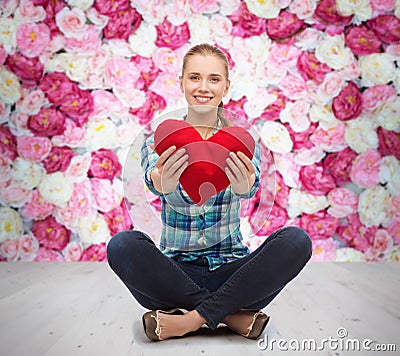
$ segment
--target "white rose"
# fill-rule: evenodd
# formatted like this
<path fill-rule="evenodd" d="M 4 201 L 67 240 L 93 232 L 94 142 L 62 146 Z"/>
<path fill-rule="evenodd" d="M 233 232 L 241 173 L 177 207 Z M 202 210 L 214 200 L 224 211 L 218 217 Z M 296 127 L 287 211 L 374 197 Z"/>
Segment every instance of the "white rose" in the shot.
<path fill-rule="evenodd" d="M 318 60 L 326 64 L 333 69 L 338 70 L 344 67 L 349 64 L 351 57 L 351 50 L 345 46 L 344 39 L 344 35 L 339 35 L 331 36 L 326 34 L 322 40 L 318 42 L 315 53 Z"/>
<path fill-rule="evenodd" d="M 183 24 L 191 15 L 191 9 L 189 5 L 185 2 L 183 2 L 180 0 L 172 0 L 171 2 L 165 5 L 165 13 L 167 17 L 168 21 L 169 21 L 175 26 L 179 26 Z"/>
<path fill-rule="evenodd" d="M 87 77 L 89 70 L 89 58 L 84 56 L 80 56 L 72 53 L 64 53 L 65 57 L 64 64 L 65 74 L 72 80 L 78 82 L 83 81 Z"/>
<path fill-rule="evenodd" d="M 13 168 L 11 172 L 13 182 L 25 189 L 33 189 L 38 186 L 42 178 L 46 174 L 45 170 L 42 166 L 38 164 L 33 162 L 27 161 L 20 157 L 16 157 L 18 158 L 13 162 Z"/>
<path fill-rule="evenodd" d="M 293 146 L 293 142 L 292 141 L 289 133 L 285 126 L 280 123 L 273 121 L 266 121 L 261 128 L 260 131 L 262 141 L 267 148 L 274 152 L 281 153 L 288 153 L 292 150 Z"/>
<path fill-rule="evenodd" d="M 206 42 L 209 42 L 212 37 L 210 19 L 207 17 L 200 14 L 196 14 L 188 17 L 188 24 L 191 36 L 190 41 L 191 44 L 194 45 Z"/>
<path fill-rule="evenodd" d="M 308 19 L 312 17 L 316 8 L 317 4 L 317 0 L 295 0 L 290 4 L 289 9 L 289 11 L 294 14 L 301 19 Z"/>
<path fill-rule="evenodd" d="M 225 16 L 228 16 L 235 12 L 240 6 L 241 2 L 240 0 L 225 0 L 220 2 L 220 13 Z"/>
<path fill-rule="evenodd" d="M 7 122 L 9 119 L 10 114 L 11 110 L 11 105 L 9 104 L 3 103 L 5 102 L 0 101 L 0 124 Z"/>
<path fill-rule="evenodd" d="M 100 214 L 98 214 L 94 217 L 83 217 L 79 219 L 78 226 L 78 233 L 80 237 L 83 247 L 86 248 L 91 245 L 106 242 L 111 237 L 110 232 L 104 217 Z"/>
<path fill-rule="evenodd" d="M 395 65 L 393 60 L 391 56 L 385 53 L 376 53 L 369 55 L 360 57 L 359 62 L 361 69 L 361 85 L 369 87 L 380 84 L 385 84 L 393 80 L 395 71 Z"/>
<path fill-rule="evenodd" d="M 329 202 L 325 196 L 315 196 L 306 192 L 296 189 L 292 188 L 289 193 L 288 206 L 288 213 L 290 218 L 293 218 L 302 214 L 303 213 L 311 214 L 315 213 L 320 210 L 327 208 L 329 206 Z"/>
<path fill-rule="evenodd" d="M 44 199 L 53 204 L 60 207 L 64 207 L 72 197 L 73 189 L 73 183 L 71 180 L 64 176 L 64 174 L 60 172 L 56 172 L 54 173 L 45 175 L 38 187 L 39 192 Z"/>
<path fill-rule="evenodd" d="M 30 92 L 25 95 L 22 102 L 20 107 L 20 111 L 27 114 L 32 115 L 38 114 L 41 108 L 41 107 L 48 103 L 45 96 L 44 92 L 39 89 Z"/>
<path fill-rule="evenodd" d="M 378 146 L 378 138 L 376 130 L 376 125 L 371 118 L 361 116 L 356 119 L 350 121 L 346 123 L 345 130 L 345 141 L 349 147 L 358 153 L 363 153 L 371 148 L 376 149 Z"/>
<path fill-rule="evenodd" d="M 144 57 L 151 57 L 152 54 L 156 47 L 155 42 L 157 38 L 157 32 L 154 25 L 149 24 L 143 21 L 135 33 L 131 34 L 129 38 L 129 43 L 133 51 L 137 54 Z"/>
<path fill-rule="evenodd" d="M 0 67 L 0 98 L 4 103 L 9 104 L 13 104 L 19 100 L 21 96 L 21 86 L 18 77 L 13 73 L 9 71 L 4 67 Z"/>
<path fill-rule="evenodd" d="M 250 12 L 260 17 L 270 19 L 274 18 L 278 16 L 280 11 L 280 5 L 278 0 L 261 1 L 257 0 L 245 0 L 245 2 Z"/>
<path fill-rule="evenodd" d="M 400 98 L 397 96 L 384 103 L 384 104 L 376 115 L 377 121 L 384 129 L 399 132 L 400 130 Z"/>
<path fill-rule="evenodd" d="M 86 14 L 88 18 L 92 23 L 95 27 L 101 30 L 106 26 L 109 19 L 109 17 L 105 15 L 100 14 L 94 7 L 90 7 L 86 12 Z"/>
<path fill-rule="evenodd" d="M 215 42 L 226 47 L 230 47 L 229 45 L 231 41 L 230 33 L 231 33 L 232 28 L 232 24 L 231 20 L 227 17 L 223 16 L 219 14 L 216 14 L 211 17 L 210 22 L 211 31 L 212 31 Z"/>
<path fill-rule="evenodd" d="M 396 17 L 400 18 L 400 0 L 396 0 L 395 7 L 395 11 L 394 13 Z"/>
<path fill-rule="evenodd" d="M 337 125 L 341 123 L 341 121 L 336 119 L 331 109 L 330 105 L 325 105 L 313 104 L 310 109 L 309 114 L 311 122 L 318 122 L 320 127 L 325 130 L 336 127 Z"/>
<path fill-rule="evenodd" d="M 336 249 L 335 254 L 335 256 L 333 260 L 339 262 L 357 262 L 366 261 L 364 254 L 360 251 L 353 248 L 349 248 L 343 247 L 345 248 L 340 248 Z"/>
<path fill-rule="evenodd" d="M 296 188 L 301 189 L 301 183 L 299 178 L 300 166 L 295 163 L 294 153 L 291 152 L 286 154 L 279 154 L 275 153 L 273 154 L 274 162 L 276 170 L 280 173 L 283 178 L 285 184 L 292 188 Z"/>
<path fill-rule="evenodd" d="M 15 210 L 8 207 L 0 207 L 0 243 L 4 242 L 7 240 L 16 240 L 22 235 L 23 231 L 23 223 L 21 218 L 19 214 Z"/>
<path fill-rule="evenodd" d="M 395 195 L 399 194 L 400 190 L 400 163 L 395 156 L 386 156 L 382 158 L 380 167 L 379 176 L 381 184 L 387 183 L 386 187 L 391 194 Z"/>
<path fill-rule="evenodd" d="M 369 188 L 363 191 L 359 196 L 358 210 L 360 219 L 362 223 L 368 227 L 387 223 L 389 218 L 385 208 L 390 205 L 390 195 L 389 191 L 380 185 L 376 185 L 375 187 Z"/>
<path fill-rule="evenodd" d="M 275 101 L 277 97 L 273 94 L 268 93 L 266 89 L 258 89 L 253 97 L 248 97 L 248 101 L 243 105 L 243 109 L 250 118 L 255 118 L 259 117 L 267 106 Z"/>
<path fill-rule="evenodd" d="M 309 27 L 302 31 L 296 35 L 296 41 L 294 44 L 295 46 L 300 48 L 304 50 L 313 49 L 315 49 L 316 45 L 319 41 L 322 36 L 323 36 L 323 32 L 313 28 Z"/>
<path fill-rule="evenodd" d="M 16 51 L 17 45 L 17 41 L 16 34 L 18 25 L 15 19 L 13 19 L 9 17 L 5 17 L 1 16 L 0 19 L 0 44 L 2 44 L 7 53 L 13 53 Z"/>
<path fill-rule="evenodd" d="M 336 4 L 339 14 L 346 16 L 350 16 L 354 14 L 360 21 L 365 21 L 371 18 L 373 14 L 372 8 L 370 4 L 370 0 L 355 0 L 351 1 L 345 0 L 336 0 Z"/>
<path fill-rule="evenodd" d="M 142 106 L 145 102 L 146 101 L 146 97 L 145 92 L 139 89 L 133 87 L 129 89 L 125 88 L 121 89 L 117 88 L 114 88 L 113 91 L 116 97 L 121 101 L 124 106 L 131 108 L 138 108 Z"/>
<path fill-rule="evenodd" d="M 88 150 L 93 151 L 97 150 L 101 148 L 115 148 L 117 144 L 116 137 L 116 127 L 114 123 L 110 119 L 106 118 L 101 118 L 92 118 L 88 121 L 87 125 L 86 134 L 82 146 L 86 147 Z"/>
<path fill-rule="evenodd" d="M 95 0 L 68 0 L 67 3 L 68 3 L 70 7 L 74 7 L 78 8 L 83 11 L 86 10 L 93 5 L 94 1 Z"/>
<path fill-rule="evenodd" d="M 397 68 L 394 74 L 393 83 L 394 87 L 395 86 L 397 93 L 399 93 L 400 95 L 400 69 L 398 68 Z"/>
<path fill-rule="evenodd" d="M 56 18 L 56 22 L 58 27 L 65 37 L 72 38 L 82 38 L 85 34 L 87 30 L 88 25 L 86 23 L 86 15 L 81 9 L 77 8 L 69 9 L 68 7 L 64 7 L 62 10 L 57 13 Z"/>
<path fill-rule="evenodd" d="M 124 40 L 115 38 L 113 39 L 108 40 L 107 45 L 109 49 L 111 57 L 124 57 L 129 58 L 135 55 L 135 52 L 131 45 Z"/>
<path fill-rule="evenodd" d="M 296 132 L 302 132 L 306 130 L 310 127 L 310 122 L 308 117 L 308 113 L 310 108 L 310 104 L 303 100 L 298 100 L 295 102 L 287 102 L 285 107 L 280 113 L 280 119 L 282 123 L 289 123 L 291 129 Z"/>

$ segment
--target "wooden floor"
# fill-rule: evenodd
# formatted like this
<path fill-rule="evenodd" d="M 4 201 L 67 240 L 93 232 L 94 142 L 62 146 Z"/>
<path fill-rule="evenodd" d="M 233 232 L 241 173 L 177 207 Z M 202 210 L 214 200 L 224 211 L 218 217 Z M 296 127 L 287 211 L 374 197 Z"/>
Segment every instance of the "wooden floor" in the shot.
<path fill-rule="evenodd" d="M 286 339 L 288 351 L 280 351 L 276 343 L 274 349 L 261 350 L 257 345 L 257 341 L 246 339 L 233 333 L 222 324 L 213 332 L 205 326 L 191 336 L 152 343 L 144 334 L 140 316 L 146 311 L 131 296 L 126 288 L 111 271 L 106 263 L 90 263 L 0 263 L 0 355 L 8 356 L 77 355 L 115 356 L 130 355 L 160 355 L 164 356 L 195 355 L 265 355 L 269 354 L 300 355 L 371 355 L 383 354 L 400 355 L 400 263 L 326 263 L 310 262 L 302 272 L 263 310 L 272 317 L 262 338 Z M 396 344 L 397 351 L 380 353 L 362 350 L 356 353 L 330 349 L 327 344 L 323 351 L 305 352 L 295 351 L 293 340 L 315 339 L 318 344 L 325 338 L 337 338 L 337 328 L 345 328 L 348 333 L 347 339 L 371 339 L 381 344 Z"/>

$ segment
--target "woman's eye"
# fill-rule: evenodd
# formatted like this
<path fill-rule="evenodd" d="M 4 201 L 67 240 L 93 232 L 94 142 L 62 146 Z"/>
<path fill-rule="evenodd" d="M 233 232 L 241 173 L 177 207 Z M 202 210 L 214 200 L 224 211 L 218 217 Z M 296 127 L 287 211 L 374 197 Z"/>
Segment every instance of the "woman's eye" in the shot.
<path fill-rule="evenodd" d="M 219 78 L 211 78 L 211 82 L 214 82 L 215 83 L 219 81 Z"/>
<path fill-rule="evenodd" d="M 191 76 L 190 79 L 193 80 L 197 80 L 200 78 L 197 76 Z"/>

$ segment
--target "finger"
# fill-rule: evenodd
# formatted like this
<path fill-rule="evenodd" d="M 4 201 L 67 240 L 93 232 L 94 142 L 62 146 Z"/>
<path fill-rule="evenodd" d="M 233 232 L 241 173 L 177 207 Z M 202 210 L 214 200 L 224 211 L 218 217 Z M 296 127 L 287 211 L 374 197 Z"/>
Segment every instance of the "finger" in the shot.
<path fill-rule="evenodd" d="M 171 175 L 174 176 L 178 173 L 177 172 L 181 167 L 184 163 L 188 161 L 188 156 L 186 153 L 185 155 L 181 157 L 175 161 L 169 166 L 168 165 L 168 170 Z"/>
<path fill-rule="evenodd" d="M 248 170 L 251 173 L 255 173 L 255 169 L 254 164 L 253 164 L 251 159 L 244 154 L 244 153 L 239 151 L 237 154 L 237 155 L 245 165 L 245 166 Z"/>
<path fill-rule="evenodd" d="M 229 158 L 228 158 L 226 162 L 232 173 L 235 177 L 236 180 L 239 180 L 243 175 L 239 168 L 234 161 Z"/>
<path fill-rule="evenodd" d="M 172 146 L 170 147 L 162 153 L 156 163 L 156 167 L 160 168 L 160 167 L 164 165 L 168 159 L 176 149 L 176 146 Z"/>
<path fill-rule="evenodd" d="M 230 156 L 231 158 L 234 163 L 239 170 L 241 174 L 242 175 L 246 175 L 246 168 L 242 161 L 237 157 L 237 155 L 232 152 L 231 151 Z"/>
<path fill-rule="evenodd" d="M 236 177 L 232 174 L 231 170 L 227 167 L 225 168 L 225 172 L 229 181 L 231 182 L 229 183 L 236 183 Z"/>
<path fill-rule="evenodd" d="M 176 172 L 176 179 L 179 179 L 183 172 L 187 167 L 189 164 L 188 160 L 187 162 L 186 160 L 182 165 Z"/>

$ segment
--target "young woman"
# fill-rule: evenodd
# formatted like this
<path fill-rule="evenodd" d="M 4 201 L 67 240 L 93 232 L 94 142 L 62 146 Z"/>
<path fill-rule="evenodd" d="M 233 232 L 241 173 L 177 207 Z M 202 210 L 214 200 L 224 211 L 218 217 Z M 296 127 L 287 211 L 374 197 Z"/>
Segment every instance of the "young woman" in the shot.
<path fill-rule="evenodd" d="M 159 156 L 154 150 L 154 135 L 147 139 L 142 148 L 142 164 L 145 182 L 150 191 L 160 196 L 162 204 L 162 234 L 159 249 L 144 232 L 132 230 L 118 233 L 108 242 L 107 251 L 109 265 L 127 287 L 137 301 L 144 307 L 151 310 L 143 315 L 143 323 L 146 335 L 153 340 L 163 340 L 184 335 L 197 330 L 205 324 L 212 330 L 216 329 L 219 323 L 224 323 L 231 329 L 245 337 L 255 339 L 260 336 L 269 319 L 262 311 L 276 296 L 303 268 L 312 255 L 311 240 L 305 231 L 295 226 L 285 227 L 274 232 L 252 254 L 241 241 L 239 210 L 241 200 L 251 198 L 258 189 L 260 182 L 260 154 L 257 145 L 252 160 L 240 152 L 232 152 L 226 162 L 225 172 L 230 182 L 228 187 L 215 195 L 201 206 L 194 204 L 180 185 L 179 178 L 188 165 L 188 155 L 183 148 L 178 150 L 173 145 Z M 204 139 L 209 138 L 222 127 L 230 125 L 222 114 L 222 99 L 229 91 L 228 62 L 224 53 L 216 47 L 208 44 L 200 44 L 191 48 L 184 56 L 180 86 L 188 104 L 187 122 L 194 126 Z M 212 243 L 200 249 L 198 241 L 208 241 Z"/>

